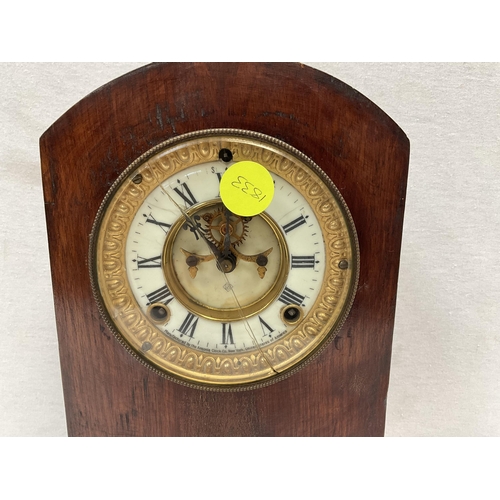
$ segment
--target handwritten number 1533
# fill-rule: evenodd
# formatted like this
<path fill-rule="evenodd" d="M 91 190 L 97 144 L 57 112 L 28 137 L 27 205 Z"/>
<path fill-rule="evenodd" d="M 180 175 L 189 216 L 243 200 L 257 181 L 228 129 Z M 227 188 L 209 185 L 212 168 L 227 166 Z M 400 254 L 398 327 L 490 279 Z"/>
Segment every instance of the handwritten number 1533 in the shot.
<path fill-rule="evenodd" d="M 230 184 L 234 187 L 241 190 L 243 193 L 248 195 L 258 200 L 259 202 L 263 200 L 267 195 L 262 196 L 263 192 L 257 187 L 252 183 L 247 180 L 244 176 L 238 176 L 237 180 L 234 181 Z"/>

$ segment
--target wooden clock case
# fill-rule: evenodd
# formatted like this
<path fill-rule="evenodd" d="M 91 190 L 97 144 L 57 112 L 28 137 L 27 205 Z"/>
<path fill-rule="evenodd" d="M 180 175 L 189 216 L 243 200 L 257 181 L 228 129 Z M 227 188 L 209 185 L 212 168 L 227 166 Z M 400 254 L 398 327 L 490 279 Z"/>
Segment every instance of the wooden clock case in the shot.
<path fill-rule="evenodd" d="M 368 99 L 332 76 L 298 63 L 160 63 L 148 65 L 114 80 L 78 102 L 45 132 L 40 140 L 42 171 L 52 277 L 68 431 L 69 436 L 382 436 L 384 430 L 410 142 L 397 124 Z M 136 158 L 162 141 L 188 132 L 215 128 L 231 128 L 255 131 L 280 139 L 306 154 L 324 170 L 339 189 L 353 215 L 360 246 L 360 280 L 352 310 L 343 328 L 322 354 L 293 376 L 264 388 L 234 392 L 219 392 L 189 388 L 156 375 L 131 357 L 114 338 L 101 319 L 90 286 L 88 260 L 89 236 L 99 205 L 115 179 Z"/>

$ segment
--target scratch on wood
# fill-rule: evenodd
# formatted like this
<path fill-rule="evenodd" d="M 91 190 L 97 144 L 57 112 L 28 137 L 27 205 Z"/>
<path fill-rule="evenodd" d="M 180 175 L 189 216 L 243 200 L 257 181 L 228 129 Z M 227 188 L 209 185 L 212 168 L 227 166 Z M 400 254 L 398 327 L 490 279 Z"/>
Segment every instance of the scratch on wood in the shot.
<path fill-rule="evenodd" d="M 277 111 L 273 112 L 265 112 L 261 113 L 261 116 L 267 117 L 272 115 L 281 117 L 282 118 L 287 118 L 291 120 L 295 120 L 295 115 L 281 112 L 280 111 Z"/>
<path fill-rule="evenodd" d="M 340 351 L 341 350 L 343 349 L 343 337 L 339 335 L 337 335 L 334 340 L 334 345 L 336 349 Z"/>
<path fill-rule="evenodd" d="M 163 130 L 164 127 L 162 118 L 161 109 L 159 105 L 157 103 L 156 108 L 156 115 L 157 121 L 162 130 Z"/>
<path fill-rule="evenodd" d="M 106 340 L 111 340 L 111 336 L 108 333 L 105 327 L 104 327 L 102 323 L 99 324 L 100 330 L 100 332 L 108 339 Z"/>

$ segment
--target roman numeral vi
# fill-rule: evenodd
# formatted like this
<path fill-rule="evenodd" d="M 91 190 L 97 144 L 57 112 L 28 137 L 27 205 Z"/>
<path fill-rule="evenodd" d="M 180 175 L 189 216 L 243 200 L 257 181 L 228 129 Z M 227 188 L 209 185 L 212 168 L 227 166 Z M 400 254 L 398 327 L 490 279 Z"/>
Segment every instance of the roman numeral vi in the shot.
<path fill-rule="evenodd" d="M 222 323 L 222 344 L 234 344 L 234 341 L 232 331 L 232 327 L 230 323 Z"/>
<path fill-rule="evenodd" d="M 178 330 L 182 333 L 181 334 L 187 335 L 191 338 L 193 338 L 197 325 L 198 321 L 199 318 L 194 315 L 195 314 L 189 313 L 188 314 L 181 325 Z"/>

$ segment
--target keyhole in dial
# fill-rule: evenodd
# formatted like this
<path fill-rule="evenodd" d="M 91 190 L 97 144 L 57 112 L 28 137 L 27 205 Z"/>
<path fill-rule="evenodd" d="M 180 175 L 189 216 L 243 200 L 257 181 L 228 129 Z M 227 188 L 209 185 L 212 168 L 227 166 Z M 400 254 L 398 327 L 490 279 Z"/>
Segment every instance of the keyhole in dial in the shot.
<path fill-rule="evenodd" d="M 157 323 L 165 323 L 169 321 L 170 317 L 170 311 L 168 307 L 164 304 L 160 303 L 156 303 L 151 305 L 148 310 L 150 316 L 153 321 Z"/>
<path fill-rule="evenodd" d="M 302 318 L 303 314 L 302 310 L 296 305 L 292 304 L 283 308 L 281 314 L 283 321 L 288 324 L 292 325 L 298 322 Z"/>

